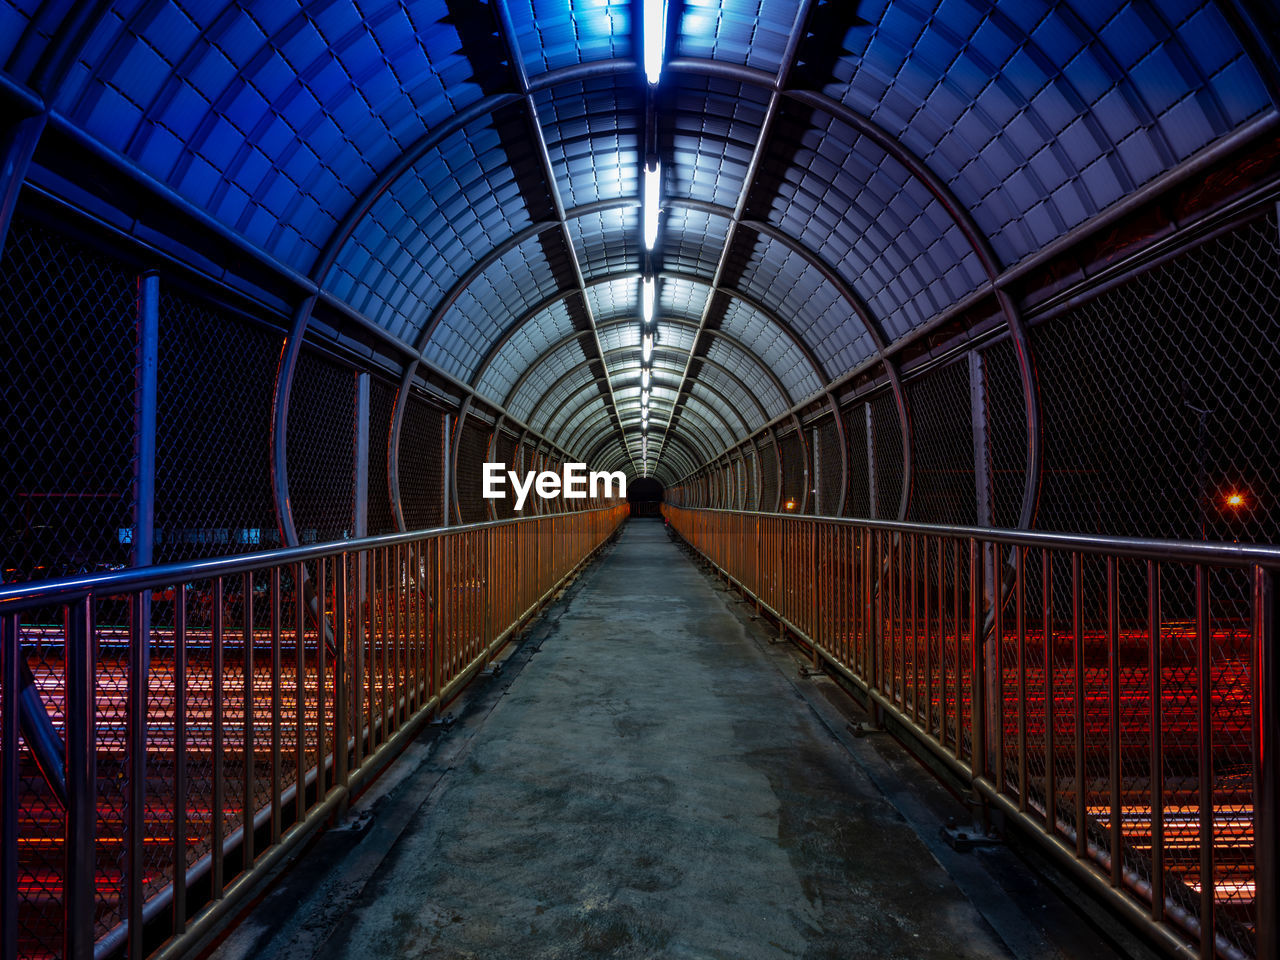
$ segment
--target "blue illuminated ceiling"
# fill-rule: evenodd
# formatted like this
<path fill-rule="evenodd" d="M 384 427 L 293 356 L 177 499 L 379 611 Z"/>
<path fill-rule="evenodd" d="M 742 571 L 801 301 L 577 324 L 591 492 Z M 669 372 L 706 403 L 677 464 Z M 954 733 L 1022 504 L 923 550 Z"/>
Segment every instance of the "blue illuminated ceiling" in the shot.
<path fill-rule="evenodd" d="M 300 273 L 458 379 L 561 444 L 614 434 L 602 457 L 638 452 L 638 318 L 642 271 L 640 172 L 648 149 L 660 156 L 665 207 L 654 261 L 659 277 L 659 340 L 653 391 L 656 424 L 679 406 L 689 448 L 713 455 L 844 375 L 992 282 L 981 243 L 999 270 L 1030 256 L 1188 158 L 1274 108 L 1266 84 L 1246 51 L 1239 5 L 1229 0 L 1013 0 L 992 5 L 961 0 L 685 0 L 672 4 L 666 70 L 651 94 L 639 69 L 638 4 L 608 0 L 350 0 L 233 4 L 138 0 L 101 4 L 0 0 L 0 60 L 9 79 L 37 88 L 59 46 L 72 50 L 55 89 L 41 91 L 57 113 L 284 265 Z M 980 245 L 967 235 L 949 199 L 978 231 Z"/>

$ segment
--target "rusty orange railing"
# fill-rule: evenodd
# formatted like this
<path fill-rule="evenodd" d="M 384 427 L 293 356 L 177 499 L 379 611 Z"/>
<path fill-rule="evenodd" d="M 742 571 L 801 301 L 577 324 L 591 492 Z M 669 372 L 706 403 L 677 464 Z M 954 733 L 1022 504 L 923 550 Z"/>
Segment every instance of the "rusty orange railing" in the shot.
<path fill-rule="evenodd" d="M 1065 864 L 1171 952 L 1186 957 L 1277 957 L 1277 686 L 1276 577 L 1280 548 L 1118 538 L 666 507 L 663 512 L 678 533 L 904 735 L 931 751 L 971 786 L 978 811 L 996 809 L 1042 842 Z"/>
<path fill-rule="evenodd" d="M 353 540 L 0 588 L 0 784 L 0 914 L 4 931 L 3 956 L 84 958 L 114 954 L 180 953 L 227 915 L 284 854 L 346 803 L 414 733 L 459 691 L 617 528 L 628 512 L 623 503 L 601 509 Z M 150 622 L 146 637 L 134 625 Z"/>

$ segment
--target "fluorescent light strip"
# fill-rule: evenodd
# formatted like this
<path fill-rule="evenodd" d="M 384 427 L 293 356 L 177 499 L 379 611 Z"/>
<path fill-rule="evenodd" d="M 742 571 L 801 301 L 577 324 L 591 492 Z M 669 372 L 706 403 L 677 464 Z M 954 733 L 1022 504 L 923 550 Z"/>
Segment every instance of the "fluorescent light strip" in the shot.
<path fill-rule="evenodd" d="M 656 282 L 654 277 L 648 276 L 642 279 L 642 315 L 645 326 L 652 325 L 654 317 L 656 301 Z"/>
<path fill-rule="evenodd" d="M 646 250 L 652 251 L 656 243 L 658 229 L 661 179 L 659 163 L 655 162 L 652 166 L 645 165 L 643 180 L 643 237 Z"/>
<path fill-rule="evenodd" d="M 648 364 L 652 356 L 654 343 L 654 337 L 652 333 L 646 333 L 642 335 L 642 362 Z"/>
<path fill-rule="evenodd" d="M 641 381 L 642 390 L 648 390 L 650 385 L 650 370 L 646 368 L 642 370 Z"/>
<path fill-rule="evenodd" d="M 667 4 L 665 0 L 644 0 L 643 13 L 643 25 L 644 67 L 647 80 L 651 84 L 658 84 L 663 66 L 665 49 Z"/>

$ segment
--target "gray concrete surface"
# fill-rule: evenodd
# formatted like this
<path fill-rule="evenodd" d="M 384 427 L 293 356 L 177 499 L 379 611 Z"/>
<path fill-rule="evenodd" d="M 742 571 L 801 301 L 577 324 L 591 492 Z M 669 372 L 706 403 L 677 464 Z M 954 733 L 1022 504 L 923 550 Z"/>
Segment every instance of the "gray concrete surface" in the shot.
<path fill-rule="evenodd" d="M 839 737 L 843 708 L 823 682 L 802 680 L 787 646 L 769 647 L 738 605 L 668 541 L 660 521 L 635 521 L 489 686 L 475 693 L 453 730 L 426 734 L 355 807 L 344 829 L 330 831 L 292 866 L 216 950 L 219 960 L 246 958 L 971 958 L 1111 956 L 1110 948 L 1070 916 L 1005 850 L 985 860 L 940 846 L 934 813 L 953 801 L 891 747 Z"/>

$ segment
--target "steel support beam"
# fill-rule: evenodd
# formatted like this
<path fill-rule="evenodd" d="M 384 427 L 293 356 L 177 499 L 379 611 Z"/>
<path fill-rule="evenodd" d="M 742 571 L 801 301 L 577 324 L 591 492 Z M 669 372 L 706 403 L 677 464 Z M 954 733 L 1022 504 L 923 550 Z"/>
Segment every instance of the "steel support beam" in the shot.
<path fill-rule="evenodd" d="M 0 254 L 3 254 L 11 221 L 34 154 L 46 125 L 47 115 L 42 113 L 13 120 L 6 128 L 0 141 Z"/>

